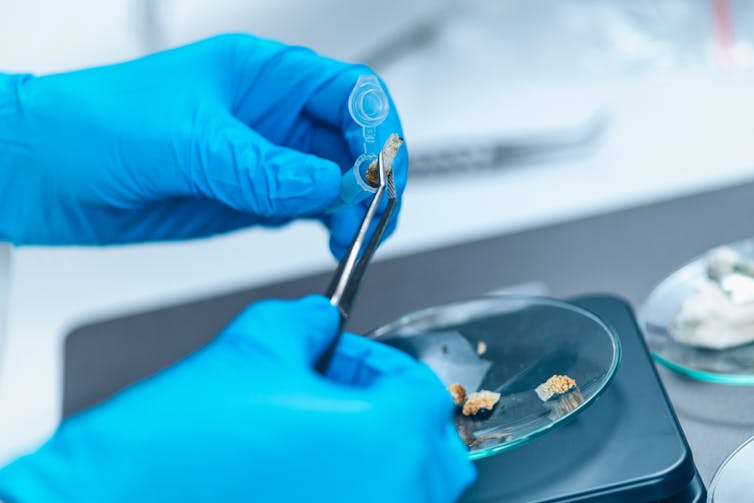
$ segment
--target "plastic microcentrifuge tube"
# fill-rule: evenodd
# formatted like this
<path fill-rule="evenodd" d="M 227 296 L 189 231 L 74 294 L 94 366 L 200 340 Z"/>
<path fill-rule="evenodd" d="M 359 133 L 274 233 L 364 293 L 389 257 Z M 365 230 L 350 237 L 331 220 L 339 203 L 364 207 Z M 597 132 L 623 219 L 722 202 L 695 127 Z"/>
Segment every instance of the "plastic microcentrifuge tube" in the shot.
<path fill-rule="evenodd" d="M 354 121 L 363 128 L 363 135 L 365 144 L 374 143 L 376 140 L 376 129 L 386 118 L 389 112 L 389 101 L 378 79 L 373 75 L 361 75 L 350 94 L 348 104 L 350 114 Z"/>
<path fill-rule="evenodd" d="M 355 123 L 362 127 L 362 131 L 364 151 L 357 159 L 353 167 L 342 175 L 339 201 L 329 211 L 334 211 L 346 206 L 351 206 L 363 200 L 377 190 L 367 182 L 364 177 L 369 165 L 376 160 L 379 147 L 377 143 L 377 127 L 384 122 L 389 112 L 390 106 L 388 98 L 377 77 L 373 75 L 362 75 L 358 79 L 349 96 L 348 105 L 349 112 Z"/>

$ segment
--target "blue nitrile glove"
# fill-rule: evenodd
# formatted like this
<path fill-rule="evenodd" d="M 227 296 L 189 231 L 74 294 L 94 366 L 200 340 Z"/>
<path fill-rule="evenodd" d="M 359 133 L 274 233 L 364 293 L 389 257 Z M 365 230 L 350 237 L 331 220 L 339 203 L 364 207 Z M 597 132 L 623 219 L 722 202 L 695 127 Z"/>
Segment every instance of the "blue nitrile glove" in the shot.
<path fill-rule="evenodd" d="M 36 452 L 0 470 L 0 497 L 12 503 L 61 502 L 201 502 L 272 501 L 447 502 L 455 500 L 473 479 L 475 471 L 452 424 L 453 403 L 438 378 L 426 366 L 393 348 L 350 334 L 344 334 L 325 379 L 311 369 L 319 354 L 328 346 L 338 326 L 337 312 L 324 297 L 315 296 L 296 301 L 269 301 L 255 304 L 236 319 L 217 339 L 198 352 L 153 377 L 131 387 L 105 403 L 65 420 L 50 441 Z"/>
<path fill-rule="evenodd" d="M 340 172 L 349 169 L 363 149 L 360 127 L 351 120 L 346 102 L 359 75 L 371 72 L 366 67 L 339 62 L 319 56 L 312 51 L 246 35 L 225 35 L 122 64 L 48 76 L 0 75 L 0 240 L 23 244 L 102 244 L 174 239 L 209 235 L 253 224 L 278 225 L 302 216 L 320 217 L 331 229 L 331 248 L 339 256 L 350 241 L 364 213 L 365 204 L 322 217 L 338 197 Z M 395 106 L 378 130 L 380 142 L 392 132 L 402 133 Z M 397 187 L 401 192 L 406 182 L 407 157 L 405 147 L 395 163 Z"/>

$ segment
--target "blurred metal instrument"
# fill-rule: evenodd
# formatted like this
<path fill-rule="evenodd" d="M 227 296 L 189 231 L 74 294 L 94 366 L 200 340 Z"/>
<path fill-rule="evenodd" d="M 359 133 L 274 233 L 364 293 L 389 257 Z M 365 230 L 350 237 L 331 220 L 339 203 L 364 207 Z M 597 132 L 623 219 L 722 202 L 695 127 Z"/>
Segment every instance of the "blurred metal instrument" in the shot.
<path fill-rule="evenodd" d="M 454 175 L 466 176 L 478 172 L 493 172 L 509 166 L 551 161 L 583 154 L 603 136 L 610 122 L 610 116 L 604 112 L 597 112 L 582 124 L 570 129 L 536 133 L 518 138 L 497 138 L 461 140 L 454 143 L 444 143 L 436 148 L 412 151 L 410 163 L 410 175 L 412 179 Z"/>
<path fill-rule="evenodd" d="M 340 262 L 328 287 L 326 293 L 332 305 L 338 308 L 340 316 L 340 326 L 337 335 L 328 348 L 320 357 L 316 365 L 317 371 L 324 374 L 328 368 L 344 326 L 350 314 L 353 303 L 360 286 L 367 267 L 381 240 L 395 206 L 397 197 L 392 169 L 386 172 L 382 152 L 377 157 L 377 166 L 379 178 L 378 185 L 362 221 L 345 256 Z M 378 221 L 371 237 L 367 240 L 368 231 L 375 220 L 380 203 L 387 193 L 387 204 Z"/>

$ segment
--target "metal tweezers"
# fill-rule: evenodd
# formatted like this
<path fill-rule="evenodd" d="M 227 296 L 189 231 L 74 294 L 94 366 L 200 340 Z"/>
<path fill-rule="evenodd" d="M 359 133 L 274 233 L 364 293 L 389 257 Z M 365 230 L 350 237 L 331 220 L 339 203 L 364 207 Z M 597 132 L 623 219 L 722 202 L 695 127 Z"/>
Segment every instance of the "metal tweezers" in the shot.
<path fill-rule="evenodd" d="M 393 174 L 391 169 L 388 173 L 384 165 L 382 152 L 377 159 L 379 182 L 365 215 L 354 237 L 346 254 L 339 264 L 325 294 L 330 298 L 330 303 L 338 309 L 340 316 L 340 323 L 338 333 L 330 345 L 319 358 L 315 368 L 319 373 L 324 374 L 327 370 L 342 333 L 345 324 L 350 315 L 354 300 L 359 289 L 367 267 L 381 240 L 395 206 L 397 198 Z M 381 201 L 387 192 L 387 204 L 379 219 L 372 235 L 367 242 L 367 234 L 376 216 Z"/>

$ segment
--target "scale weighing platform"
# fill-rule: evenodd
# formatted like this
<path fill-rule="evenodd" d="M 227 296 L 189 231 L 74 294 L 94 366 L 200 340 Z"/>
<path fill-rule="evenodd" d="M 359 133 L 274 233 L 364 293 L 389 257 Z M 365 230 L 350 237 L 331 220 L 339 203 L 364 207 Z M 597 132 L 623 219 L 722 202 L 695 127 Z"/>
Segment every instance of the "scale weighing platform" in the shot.
<path fill-rule="evenodd" d="M 620 299 L 608 296 L 591 296 L 574 299 L 573 303 L 596 314 L 616 331 L 622 343 L 622 360 L 615 376 L 604 393 L 589 407 L 567 424 L 541 437 L 514 449 L 476 462 L 480 478 L 461 501 L 468 502 L 559 502 L 563 501 L 596 502 L 706 502 L 706 492 L 696 471 L 690 450 L 652 363 L 630 307 Z"/>
<path fill-rule="evenodd" d="M 500 455 L 478 461 L 480 480 L 464 497 L 467 502 L 565 501 L 704 502 L 704 489 L 691 458 L 690 444 L 701 480 L 708 485 L 721 462 L 754 432 L 751 414 L 754 398 L 749 389 L 690 381 L 660 368 L 660 373 L 689 440 L 687 445 L 627 304 L 610 296 L 589 296 L 573 301 L 597 314 L 617 331 L 623 345 L 623 358 L 613 382 L 596 402 L 564 427 Z M 473 297 L 509 285 L 538 281 L 546 283 L 549 295 L 566 298 L 590 292 L 611 291 L 638 306 L 660 280 L 680 266 L 714 246 L 754 236 L 750 217 L 754 212 L 754 183 L 748 183 L 644 206 L 375 262 L 367 276 L 348 329 L 363 333 L 411 311 Z M 151 374 L 205 344 L 249 303 L 266 298 L 292 298 L 323 291 L 333 271 L 329 271 L 172 307 L 82 326 L 69 334 L 65 346 L 63 415 L 70 415 L 105 398 L 126 385 Z"/>

